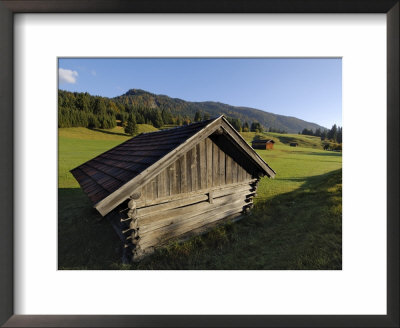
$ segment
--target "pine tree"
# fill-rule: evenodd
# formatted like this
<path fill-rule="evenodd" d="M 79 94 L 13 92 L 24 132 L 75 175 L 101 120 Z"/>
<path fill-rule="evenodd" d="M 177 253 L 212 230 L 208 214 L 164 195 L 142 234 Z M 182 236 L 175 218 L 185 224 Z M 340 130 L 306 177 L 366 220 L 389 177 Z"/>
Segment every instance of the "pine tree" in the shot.
<path fill-rule="evenodd" d="M 162 118 L 164 124 L 172 124 L 173 122 L 171 111 L 168 109 L 163 109 L 161 114 Z"/>
<path fill-rule="evenodd" d="M 260 123 L 258 122 L 252 122 L 251 127 L 251 132 L 262 132 L 263 130 L 263 129 Z"/>
<path fill-rule="evenodd" d="M 207 112 L 205 112 L 203 116 L 203 120 L 209 120 L 210 118 L 210 114 Z"/>
<path fill-rule="evenodd" d="M 106 106 L 104 100 L 102 98 L 98 98 L 95 100 L 94 111 L 93 109 L 94 114 L 98 114 L 96 115 L 102 114 L 106 112 Z"/>
<path fill-rule="evenodd" d="M 342 127 L 338 127 L 337 137 L 337 141 L 338 143 L 342 143 Z"/>
<path fill-rule="evenodd" d="M 125 133 L 126 133 L 133 136 L 133 135 L 137 133 L 137 129 L 138 129 L 135 116 L 133 113 L 130 113 L 129 118 L 128 116 L 127 124 L 125 128 Z"/>
<path fill-rule="evenodd" d="M 337 126 L 338 125 L 334 124 L 331 129 L 331 130 L 328 131 L 328 139 L 330 139 L 334 141 L 335 143 L 337 140 Z"/>
<path fill-rule="evenodd" d="M 321 140 L 326 140 L 327 138 L 327 134 L 328 134 L 326 129 L 324 129 L 321 134 Z"/>
<path fill-rule="evenodd" d="M 194 122 L 198 122 L 202 121 L 201 113 L 198 111 L 195 113 L 194 120 Z"/>
<path fill-rule="evenodd" d="M 164 123 L 162 117 L 162 116 L 159 110 L 156 110 L 155 116 L 154 118 L 153 125 L 158 128 L 161 128 L 162 127 Z"/>

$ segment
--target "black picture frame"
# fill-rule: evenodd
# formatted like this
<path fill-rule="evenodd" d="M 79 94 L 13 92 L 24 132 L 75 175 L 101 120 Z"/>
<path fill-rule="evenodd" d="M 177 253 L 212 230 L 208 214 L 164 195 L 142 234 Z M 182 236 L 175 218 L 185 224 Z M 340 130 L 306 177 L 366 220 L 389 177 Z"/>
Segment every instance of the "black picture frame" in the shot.
<path fill-rule="evenodd" d="M 171 0 L 95 0 L 91 1 L 55 0 L 22 1 L 18 0 L 0 0 L 0 61 L 1 65 L 0 84 L 0 110 L 1 114 L 0 127 L 0 265 L 0 323 L 6 327 L 156 327 L 160 326 L 193 327 L 203 326 L 210 327 L 230 326 L 235 327 L 394 327 L 399 327 L 399 172 L 399 7 L 399 0 L 274 0 L 270 1 L 250 0 L 207 0 L 199 1 Z M 110 315 L 14 315 L 13 298 L 13 208 L 16 197 L 13 193 L 13 134 L 18 132 L 13 130 L 13 60 L 13 18 L 15 13 L 385 13 L 387 17 L 387 315 L 279 315 L 229 316 L 220 315 L 206 316 L 152 315 L 148 316 Z M 374 176 L 379 179 L 384 177 Z"/>

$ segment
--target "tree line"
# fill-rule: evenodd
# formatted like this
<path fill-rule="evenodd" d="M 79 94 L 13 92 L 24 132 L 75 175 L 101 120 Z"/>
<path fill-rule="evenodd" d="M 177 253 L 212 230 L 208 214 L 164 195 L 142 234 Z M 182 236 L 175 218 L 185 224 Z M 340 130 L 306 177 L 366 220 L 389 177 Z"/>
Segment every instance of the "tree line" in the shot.
<path fill-rule="evenodd" d="M 342 144 L 342 127 L 338 126 L 334 124 L 331 129 L 326 129 L 322 130 L 318 128 L 315 131 L 315 132 L 311 129 L 303 129 L 303 131 L 298 134 L 316 136 L 321 138 L 321 140 L 330 140 L 336 143 Z"/>
<path fill-rule="evenodd" d="M 185 115 L 172 115 L 171 110 L 167 108 L 162 109 L 154 108 L 140 104 L 127 104 L 107 98 L 98 96 L 93 96 L 87 93 L 70 92 L 59 89 L 58 98 L 58 127 L 62 128 L 73 127 L 81 127 L 109 129 L 115 127 L 118 120 L 122 126 L 126 126 L 129 120 L 133 117 L 137 124 L 149 124 L 159 128 L 166 124 L 179 125 L 191 124 L 192 119 Z"/>
<path fill-rule="evenodd" d="M 166 125 L 179 126 L 210 119 L 210 113 L 203 111 L 196 111 L 193 117 L 186 115 L 177 114 L 172 108 L 152 106 L 151 102 L 141 101 L 137 103 L 129 102 L 124 99 L 119 97 L 111 99 L 99 96 L 93 96 L 87 93 L 72 92 L 59 90 L 58 95 L 58 128 L 80 127 L 110 129 L 118 125 L 124 127 L 126 133 L 133 135 L 137 133 L 137 124 L 148 124 L 160 128 Z M 238 118 L 227 117 L 227 119 L 234 128 L 240 132 L 260 132 L 267 131 L 272 132 L 287 133 L 285 131 L 271 127 L 265 129 L 258 121 L 250 122 L 243 122 Z"/>

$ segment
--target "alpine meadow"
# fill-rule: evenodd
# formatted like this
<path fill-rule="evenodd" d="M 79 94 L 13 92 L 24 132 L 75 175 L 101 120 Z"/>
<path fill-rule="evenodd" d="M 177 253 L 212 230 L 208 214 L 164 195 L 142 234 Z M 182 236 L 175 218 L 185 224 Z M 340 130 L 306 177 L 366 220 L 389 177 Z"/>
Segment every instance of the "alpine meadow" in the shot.
<path fill-rule="evenodd" d="M 214 102 L 195 103 L 153 94 L 141 90 L 133 89 L 119 97 L 111 98 L 92 96 L 86 93 L 59 91 L 58 232 L 58 269 L 78 270 L 161 269 L 205 269 L 250 270 L 254 269 L 313 270 L 340 270 L 342 266 L 342 152 L 342 128 L 335 125 L 330 129 L 292 117 L 272 114 L 250 108 L 241 108 Z M 111 224 L 96 211 L 70 172 L 74 168 L 131 138 L 142 133 L 179 127 L 216 116 L 223 114 L 250 146 L 253 140 L 274 140 L 274 149 L 256 149 L 257 154 L 276 171 L 275 179 L 261 178 L 254 201 L 254 207 L 237 221 L 216 226 L 199 235 L 184 239 L 173 239 L 161 247 L 157 247 L 153 254 L 138 262 L 127 263 L 121 262 L 121 243 Z"/>

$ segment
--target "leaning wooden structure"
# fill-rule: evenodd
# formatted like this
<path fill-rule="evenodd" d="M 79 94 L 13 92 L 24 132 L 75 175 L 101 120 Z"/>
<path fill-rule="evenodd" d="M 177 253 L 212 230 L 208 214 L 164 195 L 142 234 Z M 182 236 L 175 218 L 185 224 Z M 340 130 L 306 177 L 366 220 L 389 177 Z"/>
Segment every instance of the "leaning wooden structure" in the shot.
<path fill-rule="evenodd" d="M 221 117 L 173 129 L 141 134 L 90 160 L 71 171 L 100 214 L 110 219 L 115 229 L 123 242 L 126 255 L 136 260 L 153 251 L 155 247 L 164 244 L 172 238 L 180 238 L 203 231 L 212 225 L 237 216 L 251 208 L 259 179 L 263 176 L 274 177 L 275 173 L 247 143 L 222 115 Z"/>

